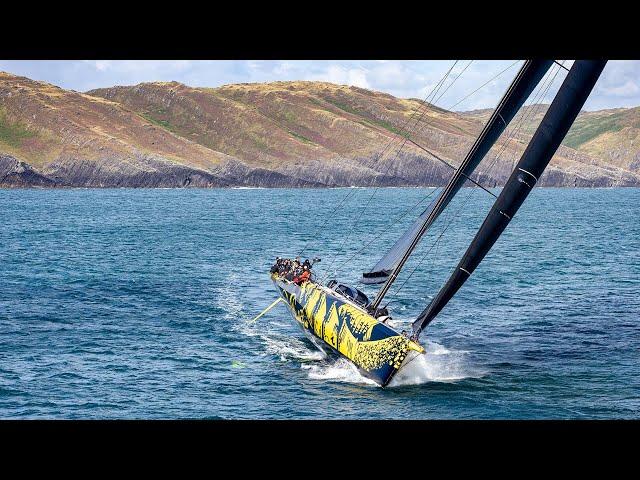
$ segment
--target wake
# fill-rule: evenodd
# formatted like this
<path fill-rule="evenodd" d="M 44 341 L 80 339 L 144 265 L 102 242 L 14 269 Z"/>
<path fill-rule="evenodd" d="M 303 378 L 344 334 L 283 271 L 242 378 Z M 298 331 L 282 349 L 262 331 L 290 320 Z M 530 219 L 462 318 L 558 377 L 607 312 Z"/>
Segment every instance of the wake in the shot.
<path fill-rule="evenodd" d="M 305 339 L 292 336 L 290 332 L 277 331 L 289 327 L 289 322 L 280 319 L 272 320 L 259 328 L 237 319 L 247 317 L 240 299 L 229 291 L 225 298 L 225 304 L 228 310 L 226 315 L 240 333 L 246 336 L 255 338 L 262 344 L 265 354 L 275 356 L 282 362 L 294 361 L 300 363 L 301 370 L 305 371 L 309 379 L 379 387 L 375 382 L 363 376 L 353 364 L 346 359 L 330 357 L 321 347 Z M 432 382 L 455 382 L 471 378 L 480 378 L 487 373 L 472 364 L 469 358 L 469 352 L 460 350 L 451 350 L 440 344 L 427 340 L 423 345 L 426 352 L 415 357 L 398 372 L 388 386 L 392 388 L 404 386 L 426 384 Z"/>
<path fill-rule="evenodd" d="M 390 382 L 389 387 L 424 384 L 430 382 L 442 382 L 449 383 L 472 378 L 480 378 L 487 373 L 472 364 L 469 358 L 469 352 L 461 350 L 451 350 L 435 342 L 427 341 L 424 345 L 426 353 L 418 355 L 402 368 Z"/>
<path fill-rule="evenodd" d="M 397 373 L 388 386 L 391 388 L 412 385 L 426 384 L 432 382 L 452 383 L 470 378 L 480 378 L 487 373 L 472 365 L 468 357 L 469 352 L 465 351 L 450 350 L 435 342 L 427 341 L 425 345 L 426 354 L 417 355 Z M 312 379 L 374 386 L 379 387 L 376 383 L 360 374 L 357 368 L 350 362 L 341 358 L 334 361 L 317 365 L 307 364 L 300 367 L 308 372 L 308 377 Z"/>

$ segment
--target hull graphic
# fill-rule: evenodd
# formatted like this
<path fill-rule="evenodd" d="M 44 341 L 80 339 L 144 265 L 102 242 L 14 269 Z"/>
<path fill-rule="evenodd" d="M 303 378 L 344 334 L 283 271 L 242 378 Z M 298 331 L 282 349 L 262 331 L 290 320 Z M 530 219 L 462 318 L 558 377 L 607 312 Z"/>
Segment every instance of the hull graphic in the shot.
<path fill-rule="evenodd" d="M 379 321 L 364 311 L 322 286 L 311 282 L 307 282 L 299 286 L 274 274 L 271 278 L 279 293 L 285 301 L 296 321 L 307 331 L 357 366 L 361 373 L 382 386 L 386 386 L 402 366 L 410 351 L 423 353 L 424 349 L 418 344 Z"/>

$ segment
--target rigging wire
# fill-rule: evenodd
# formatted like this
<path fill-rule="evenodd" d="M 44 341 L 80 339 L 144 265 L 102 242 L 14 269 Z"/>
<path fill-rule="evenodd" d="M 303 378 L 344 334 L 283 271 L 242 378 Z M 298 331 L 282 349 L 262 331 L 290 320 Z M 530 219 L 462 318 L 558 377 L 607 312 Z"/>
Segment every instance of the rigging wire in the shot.
<path fill-rule="evenodd" d="M 454 170 L 454 171 L 458 169 L 455 167 L 441 158 L 437 155 L 409 138 L 409 142 L 429 154 L 436 159 L 447 166 Z M 461 175 L 481 189 L 493 197 L 497 198 L 497 196 L 482 185 L 469 176 L 463 173 Z"/>
<path fill-rule="evenodd" d="M 393 164 L 393 160 L 395 160 L 406 143 L 408 138 L 409 133 L 406 129 L 407 136 L 402 136 L 404 139 L 402 143 L 391 160 L 387 160 L 387 166 L 382 174 L 383 176 L 387 174 Z M 356 223 L 354 220 L 347 234 L 343 235 L 341 243 L 338 250 L 341 250 L 355 228 Z M 455 65 L 455 62 L 435 90 L 432 90 L 433 94 L 428 96 L 435 97 L 444 83 L 444 81 L 448 76 Z M 360 207 L 360 210 L 365 210 L 370 203 L 373 197 L 379 189 L 381 185 L 377 185 L 366 203 L 364 207 Z M 435 101 L 439 100 L 446 91 L 450 88 L 460 75 L 458 74 L 440 96 Z M 419 117 L 418 117 L 414 123 L 414 127 L 419 123 L 427 111 L 428 110 L 423 110 Z M 335 255 L 328 266 L 326 271 L 328 276 L 331 268 L 337 259 Z M 467 69 L 471 62 L 463 69 L 463 71 Z M 423 106 L 426 102 L 426 99 L 423 103 Z"/>
<path fill-rule="evenodd" d="M 506 149 L 507 145 L 515 138 L 529 121 L 535 118 L 537 114 L 542 108 L 541 104 L 537 104 L 535 103 L 546 97 L 560 70 L 559 67 L 553 75 L 552 77 L 550 72 L 547 84 L 542 87 L 534 102 L 536 106 L 524 115 L 521 116 L 519 123 L 508 139 L 503 145 L 501 150 L 490 165 L 485 170 L 485 175 L 489 177 L 489 173 L 493 173 L 493 169 L 497 166 L 499 160 Z M 443 233 L 450 227 L 452 222 L 458 218 L 460 213 L 466 206 L 475 192 L 475 188 L 472 188 L 462 205 L 451 220 Z M 517 160 L 517 155 L 514 155 L 515 160 Z M 454 266 L 450 272 L 452 272 L 455 267 Z M 513 170 L 513 165 L 511 170 Z"/>
<path fill-rule="evenodd" d="M 436 104 L 458 79 L 463 72 L 468 68 L 473 61 L 472 60 L 464 67 L 441 94 L 436 99 L 429 102 L 434 108 Z M 392 160 L 395 160 L 405 145 L 408 138 L 411 132 L 405 129 L 406 135 L 400 135 L 404 140 L 400 146 Z M 418 125 L 424 116 L 427 112 L 427 109 L 424 109 L 414 123 L 412 128 Z M 425 101 L 418 107 L 418 111 L 427 105 Z M 384 174 L 388 173 L 391 164 L 389 162 L 387 169 Z M 438 94 L 439 89 L 443 86 L 444 82 L 436 91 L 434 96 Z M 450 72 L 444 77 L 446 78 Z M 430 122 L 427 122 L 427 126 Z M 378 186 L 376 190 L 380 187 Z"/>
<path fill-rule="evenodd" d="M 517 60 L 503 70 L 491 79 L 486 82 L 479 87 L 475 90 L 454 104 L 446 109 L 450 111 L 461 103 L 465 100 L 473 95 L 490 83 L 492 82 L 515 65 L 522 60 Z"/>
<path fill-rule="evenodd" d="M 458 105 L 485 86 L 496 79 L 511 68 L 520 61 L 518 60 L 494 76 L 488 81 L 483 84 L 479 87 L 475 89 L 472 93 L 467 95 L 450 107 L 449 106 L 448 110 Z M 407 141 L 422 150 L 429 154 L 442 163 L 454 169 L 458 168 L 455 167 L 424 147 L 418 144 L 407 135 L 400 149 L 401 149 Z M 460 76 L 471 64 L 473 61 L 472 59 L 464 68 L 442 94 L 435 101 L 439 101 L 446 92 Z M 426 127 L 433 123 L 431 118 L 430 120 L 423 124 L 421 130 L 412 133 L 417 134 L 422 132 Z M 475 181 L 466 175 L 464 176 L 475 183 Z M 372 195 L 374 195 L 379 187 L 376 187 Z M 445 123 L 452 124 L 445 120 L 441 120 Z M 493 195 L 491 192 L 487 191 L 489 194 Z M 431 104 L 435 107 L 438 107 L 434 104 Z M 389 166 L 386 172 L 388 172 Z"/>
<path fill-rule="evenodd" d="M 478 173 L 478 178 L 484 176 L 490 178 L 489 174 L 497 164 L 498 161 L 506 150 L 508 145 L 520 134 L 526 123 L 537 115 L 537 110 L 530 109 L 526 112 L 521 113 L 514 127 L 510 129 L 498 152 L 488 167 L 485 168 L 483 172 Z M 552 69 L 544 77 L 532 102 L 532 105 L 539 105 L 538 102 L 546 96 L 556 77 L 559 71 L 558 69 L 554 75 Z M 514 161 L 517 161 L 517 155 L 514 155 Z M 513 164 L 511 170 L 515 167 Z"/>
<path fill-rule="evenodd" d="M 560 70 L 559 67 L 554 74 L 550 71 L 547 75 L 547 80 L 543 81 L 535 98 L 532 103 L 535 107 L 524 114 L 520 116 L 518 123 L 511 131 L 503 143 L 501 149 L 492 162 L 482 175 L 488 176 L 490 171 L 496 166 L 498 160 L 506 149 L 507 145 L 512 141 L 528 121 L 536 116 L 538 112 L 542 107 L 538 102 L 546 97 Z M 449 220 L 432 246 L 421 258 L 405 280 L 396 290 L 391 296 L 391 300 L 386 303 L 385 308 L 394 300 L 433 249 L 437 246 L 444 235 L 466 206 L 476 190 L 475 185 L 464 200 L 461 206 L 453 216 L 449 215 Z M 433 266 L 435 256 L 434 254 L 430 265 Z M 482 176 L 479 173 L 478 177 Z"/>
<path fill-rule="evenodd" d="M 522 60 L 517 60 L 495 75 L 490 79 L 481 85 L 469 94 L 462 98 L 458 101 L 446 109 L 450 111 L 457 106 L 476 93 L 487 85 L 494 81 L 507 71 Z M 422 133 L 424 129 L 430 124 L 426 123 L 419 131 L 415 132 L 416 136 Z M 440 119 L 445 123 L 447 123 L 450 125 L 454 125 L 444 119 Z"/>
<path fill-rule="evenodd" d="M 435 101 L 436 104 L 458 79 L 461 75 L 471 64 L 473 61 L 472 59 L 457 75 Z M 392 166 L 393 162 L 397 157 L 408 141 L 409 135 L 407 134 L 393 158 L 388 163 L 384 175 L 386 175 Z M 357 223 L 353 221 L 347 234 L 343 236 L 338 251 L 342 250 L 347 240 L 353 232 Z M 366 211 L 366 209 L 369 205 L 381 186 L 377 185 L 364 206 L 359 208 L 362 211 Z M 327 274 L 329 273 L 338 256 L 334 256 L 327 268 Z M 418 118 L 416 123 L 420 122 L 420 121 L 427 111 L 425 109 Z"/>
<path fill-rule="evenodd" d="M 514 62 L 479 87 L 475 89 L 472 93 L 467 95 L 453 105 L 452 108 L 458 105 L 485 86 L 492 82 L 519 62 L 519 60 Z M 396 154 L 397 155 L 407 141 L 428 153 L 439 161 L 454 169 L 456 168 L 432 152 L 418 144 L 407 136 L 405 140 Z M 342 264 L 342 265 L 332 272 L 330 269 L 334 264 L 337 257 L 333 258 L 326 271 L 325 279 L 332 275 L 334 275 L 342 269 L 345 263 L 351 260 L 355 256 L 353 255 Z M 437 100 L 441 99 L 446 92 L 460 76 L 471 64 L 474 61 L 470 61 L 458 75 L 454 79 L 440 96 Z M 497 197 L 493 193 L 465 174 L 464 176 L 469 180 L 491 195 Z M 380 186 L 377 186 L 374 190 L 363 210 L 367 208 Z M 341 241 L 340 250 L 355 227 L 355 222 L 351 228 L 348 235 Z M 375 238 L 367 243 L 365 239 L 365 246 L 369 245 L 382 236 L 382 234 L 372 234 Z M 422 126 L 420 132 L 432 122 L 432 118 Z M 389 223 L 393 227 L 399 219 Z M 389 164 L 385 173 L 389 170 L 391 164 Z M 427 196 L 431 196 L 436 190 L 434 190 Z M 419 121 L 426 111 L 424 111 L 418 121 Z M 363 248 L 360 248 L 357 253 L 361 252 Z M 403 218 L 406 215 L 403 215 L 399 218 Z M 412 206 L 410 209 L 416 208 Z"/>
<path fill-rule="evenodd" d="M 404 130 L 415 114 L 432 96 L 435 96 L 448 76 L 458 63 L 457 59 L 443 76 L 426 96 L 421 103 L 416 107 L 409 118 L 404 123 L 401 127 L 400 131 Z M 304 245 L 303 248 L 299 254 L 301 256 L 311 243 L 317 239 L 317 235 L 322 228 L 323 227 L 319 227 Z M 351 196 L 352 196 L 355 189 L 351 189 L 347 194 L 336 206 L 329 215 L 334 214 L 346 201 Z M 378 160 L 383 156 L 393 143 L 400 139 L 397 137 L 393 137 L 378 156 Z M 376 164 L 376 159 L 374 156 L 368 165 L 365 165 L 362 175 Z M 375 181 L 375 177 L 373 177 L 371 182 Z"/>
<path fill-rule="evenodd" d="M 383 236 L 380 234 L 376 235 L 371 235 L 373 238 L 367 242 L 366 240 L 359 250 L 354 253 L 347 259 L 339 265 L 337 269 L 333 271 L 331 276 L 335 276 L 339 272 L 352 260 L 364 250 L 377 240 L 379 240 Z M 401 219 L 405 217 L 410 213 L 421 203 L 425 200 L 429 199 L 439 188 L 434 188 L 429 194 L 421 198 L 416 204 L 411 207 L 407 209 L 396 218 L 390 226 L 395 226 Z"/>
<path fill-rule="evenodd" d="M 530 110 L 526 116 L 522 114 L 516 127 L 510 133 L 504 142 L 500 151 L 496 156 L 490 166 L 486 170 L 485 176 L 497 165 L 497 161 L 505 150 L 507 145 L 516 135 L 530 118 L 534 118 L 538 111 Z M 445 233 L 449 228 L 454 220 L 458 217 L 463 208 L 465 208 L 476 189 L 472 188 L 469 194 L 463 202 L 463 203 L 456 213 L 446 225 L 442 232 L 438 237 L 434 245 L 438 243 Z M 558 69 L 552 79 L 550 72 L 548 76 L 551 80 L 547 80 L 548 83 L 543 82 L 537 96 L 534 100 L 534 106 L 541 97 L 546 97 L 549 89 L 553 83 L 560 69 Z M 392 295 L 392 299 L 385 305 L 388 306 L 411 278 L 423 261 L 434 247 L 431 247 L 419 261 L 408 277 Z M 432 256 L 431 267 L 434 261 Z"/>
<path fill-rule="evenodd" d="M 494 80 L 503 73 L 520 61 L 516 61 L 508 67 L 499 73 L 494 77 L 482 85 L 459 101 L 454 105 L 446 109 L 450 110 L 466 99 L 474 94 L 488 84 Z M 422 107 L 426 105 L 426 97 L 418 106 L 414 108 L 408 120 L 406 120 L 404 125 L 400 128 L 399 132 L 403 130 L 405 125 L 411 120 L 417 111 L 419 111 Z M 438 83 L 442 82 L 446 78 L 453 68 L 457 64 L 458 60 L 455 60 L 454 64 Z M 224 169 L 221 168 L 213 172 L 214 174 L 222 171 Z M 396 139 L 392 139 L 389 144 L 389 145 L 393 143 Z M 464 68 L 466 69 L 470 65 L 472 61 Z M 279 127 L 283 126 L 274 121 Z M 258 113 L 260 113 L 258 109 L 254 108 Z M 553 61 L 557 64 L 560 65 L 557 61 Z M 563 66 L 568 72 L 568 69 L 562 65 Z M 371 168 L 368 167 L 364 169 Z"/>

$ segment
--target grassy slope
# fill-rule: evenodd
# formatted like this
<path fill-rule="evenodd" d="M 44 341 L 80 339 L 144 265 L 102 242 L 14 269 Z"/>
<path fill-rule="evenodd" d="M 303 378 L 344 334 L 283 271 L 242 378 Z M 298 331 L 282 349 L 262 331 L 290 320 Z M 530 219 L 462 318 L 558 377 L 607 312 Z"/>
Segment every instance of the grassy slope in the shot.
<path fill-rule="evenodd" d="M 326 169 L 359 168 L 371 164 L 368 159 L 375 158 L 391 142 L 395 142 L 380 161 L 372 163 L 378 172 L 386 173 L 385 161 L 393 157 L 400 143 L 399 136 L 408 125 L 413 132 L 411 138 L 454 164 L 461 160 L 490 114 L 490 110 L 461 113 L 449 112 L 429 105 L 424 107 L 417 99 L 399 99 L 387 94 L 354 87 L 318 82 L 299 81 L 231 85 L 215 88 L 193 88 L 175 82 L 165 83 L 160 82 L 96 90 L 87 93 L 121 103 L 159 125 L 202 145 L 237 157 L 254 166 L 278 170 L 311 168 L 318 162 Z M 504 154 L 496 147 L 489 157 L 499 157 L 494 171 L 505 173 L 521 153 L 546 110 L 547 105 L 533 105 L 524 109 L 514 120 L 514 125 L 524 119 L 521 135 L 508 144 Z M 561 171 L 580 173 L 579 161 L 586 162 L 585 176 L 607 175 L 609 165 L 629 170 L 629 162 L 616 162 L 596 151 L 594 156 L 577 160 L 569 147 L 555 155 L 552 165 Z M 591 154 L 581 141 L 597 130 L 595 119 L 586 117 L 579 121 L 566 141 L 567 147 L 575 143 L 582 152 Z M 407 143 L 403 150 L 421 156 L 424 165 L 430 162 L 421 151 Z M 416 167 L 411 163 L 396 166 L 396 172 Z M 621 142 L 617 137 L 612 143 Z M 612 172 L 617 179 L 619 172 Z"/>
<path fill-rule="evenodd" d="M 365 157 L 380 151 L 390 141 L 395 139 L 418 105 L 418 101 L 398 99 L 386 94 L 350 87 L 318 82 L 275 82 L 268 84 L 242 84 L 225 86 L 213 89 L 188 87 L 177 83 L 153 83 L 96 90 L 88 93 L 122 103 L 145 117 L 203 145 L 241 158 L 252 164 L 271 167 L 279 165 L 284 161 L 303 163 L 308 160 Z M 468 141 L 481 127 L 479 121 L 465 119 L 454 113 L 426 108 L 423 125 L 429 124 L 419 136 L 428 144 L 432 144 L 434 130 L 449 137 L 448 142 L 452 144 Z"/>
<path fill-rule="evenodd" d="M 218 164 L 224 156 L 216 152 L 184 139 L 152 124 L 137 114 L 113 102 L 100 98 L 61 89 L 52 85 L 0 72 L 0 152 L 8 153 L 42 170 L 54 163 L 77 160 L 96 163 L 105 168 L 117 168 L 134 159 L 149 155 L 173 162 L 210 168 Z"/>
<path fill-rule="evenodd" d="M 312 179 L 316 173 L 330 183 L 331 172 L 341 169 L 350 172 L 375 171 L 382 173 L 412 175 L 415 168 L 441 176 L 445 168 L 409 144 L 402 151 L 415 154 L 398 163 L 390 162 L 403 139 L 399 135 L 408 125 L 416 141 L 455 164 L 464 156 L 488 116 L 488 111 L 457 113 L 422 105 L 416 99 L 399 99 L 385 93 L 321 82 L 282 82 L 229 85 L 217 88 L 193 88 L 174 82 L 161 82 L 97 90 L 83 94 L 0 72 L 0 153 L 8 153 L 43 171 L 65 162 L 71 165 L 89 162 L 106 171 L 146 169 L 141 160 L 147 156 L 210 171 L 233 156 L 254 167 Z M 582 113 L 566 142 L 591 156 L 576 157 L 573 150 L 565 149 L 553 159 L 556 168 L 579 172 L 582 161 L 590 164 L 593 172 L 608 168 L 602 158 L 611 165 L 629 169 L 637 155 L 638 109 Z M 528 139 L 524 136 L 509 146 L 498 162 L 498 168 L 506 172 Z M 534 111 L 538 121 L 545 109 L 541 107 Z M 531 133 L 536 125 L 530 122 L 524 128 Z M 499 147 L 490 155 L 498 156 Z M 377 158 L 389 146 L 384 157 Z"/>
<path fill-rule="evenodd" d="M 585 112 L 581 112 L 564 140 L 563 145 L 615 166 L 634 171 L 640 170 L 640 107 Z M 532 134 L 546 111 L 548 105 L 534 105 L 523 108 L 523 113 L 527 120 L 523 126 L 523 132 Z M 490 116 L 491 110 L 481 110 L 462 113 L 466 116 L 484 121 Z M 518 121 L 522 114 L 519 114 L 514 121 Z"/>

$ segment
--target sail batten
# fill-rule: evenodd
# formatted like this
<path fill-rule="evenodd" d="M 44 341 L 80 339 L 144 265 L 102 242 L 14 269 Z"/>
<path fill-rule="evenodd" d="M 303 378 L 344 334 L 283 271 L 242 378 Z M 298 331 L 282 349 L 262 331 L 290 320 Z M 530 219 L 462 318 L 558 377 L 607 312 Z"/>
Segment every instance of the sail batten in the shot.
<path fill-rule="evenodd" d="M 604 60 L 577 60 L 573 65 L 522 156 L 466 252 L 446 283 L 413 324 L 414 338 L 418 337 L 421 332 L 436 316 L 468 279 L 495 243 L 510 222 L 541 176 L 584 104 L 606 64 Z"/>
<path fill-rule="evenodd" d="M 511 84 L 466 156 L 438 197 L 420 216 L 400 238 L 392 248 L 374 267 L 370 272 L 363 274 L 362 283 L 378 283 L 385 282 L 372 304 L 372 308 L 377 309 L 402 268 L 422 237 L 450 202 L 506 128 L 533 90 L 553 64 L 553 60 L 527 60 L 522 67 Z"/>

